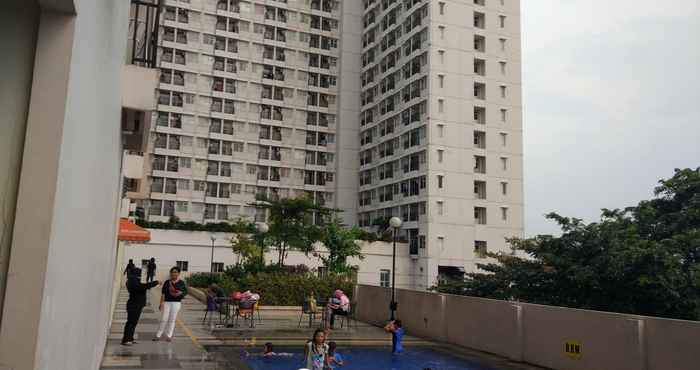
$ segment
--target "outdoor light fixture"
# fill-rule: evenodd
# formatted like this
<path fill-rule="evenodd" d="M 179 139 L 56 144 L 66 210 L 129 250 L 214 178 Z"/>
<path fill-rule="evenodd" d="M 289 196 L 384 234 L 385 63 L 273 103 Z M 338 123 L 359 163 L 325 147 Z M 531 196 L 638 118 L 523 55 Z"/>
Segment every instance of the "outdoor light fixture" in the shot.
<path fill-rule="evenodd" d="M 398 230 L 402 224 L 402 220 L 398 217 L 391 217 L 389 223 L 393 230 L 393 242 L 392 265 L 392 292 L 390 306 L 391 315 L 390 316 L 390 320 L 395 320 L 395 312 L 397 309 L 398 304 L 395 299 L 395 281 L 396 271 L 395 273 L 396 265 L 396 241 Z"/>
<path fill-rule="evenodd" d="M 264 237 L 263 235 L 269 231 L 269 227 L 267 223 L 263 222 L 258 222 L 256 226 L 258 233 L 258 240 L 260 248 L 260 258 L 261 266 L 265 265 L 264 264 Z"/>
<path fill-rule="evenodd" d="M 210 273 L 211 273 L 210 277 L 213 277 L 214 269 L 213 261 L 214 255 L 214 246 L 216 239 L 216 237 L 213 233 L 210 237 L 211 243 L 211 252 L 210 269 Z"/>

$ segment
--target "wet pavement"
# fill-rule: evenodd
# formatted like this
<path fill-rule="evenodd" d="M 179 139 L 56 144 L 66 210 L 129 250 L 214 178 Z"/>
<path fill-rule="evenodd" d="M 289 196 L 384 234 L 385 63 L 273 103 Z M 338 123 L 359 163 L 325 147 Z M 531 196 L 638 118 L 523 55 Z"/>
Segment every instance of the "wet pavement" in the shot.
<path fill-rule="evenodd" d="M 300 349 L 322 324 L 318 319 L 309 326 L 308 316 L 300 317 L 300 309 L 293 308 L 262 307 L 259 319 L 256 313 L 254 328 L 250 328 L 250 322 L 241 320 L 237 327 L 227 327 L 219 322 L 219 315 L 215 316 L 211 323 L 203 322 L 205 305 L 189 295 L 183 301 L 172 342 L 151 342 L 157 330 L 160 314 L 157 308 L 160 290 L 156 288 L 151 290 L 150 302 L 156 302 L 145 308 L 137 328 L 136 344 L 127 347 L 120 344 L 126 317 L 125 306 L 128 294 L 124 288 L 120 293 L 102 363 L 101 369 L 154 369 L 162 370 L 179 369 L 215 370 L 250 370 L 241 360 L 241 353 L 261 351 L 264 343 L 271 342 L 277 347 Z M 379 328 L 351 320 L 350 326 L 338 327 L 332 331 L 329 339 L 338 343 L 339 348 L 350 346 L 385 347 L 389 350 L 391 343 L 389 335 Z M 404 340 L 405 347 L 428 346 L 457 353 L 466 359 L 489 365 L 494 368 L 518 370 L 534 368 L 482 353 L 406 336 Z"/>

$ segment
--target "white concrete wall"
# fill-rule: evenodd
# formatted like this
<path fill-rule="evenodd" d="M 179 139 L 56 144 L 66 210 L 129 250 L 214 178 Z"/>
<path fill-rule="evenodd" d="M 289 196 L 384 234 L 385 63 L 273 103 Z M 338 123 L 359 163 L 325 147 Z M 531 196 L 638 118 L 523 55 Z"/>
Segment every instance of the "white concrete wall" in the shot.
<path fill-rule="evenodd" d="M 0 127 L 0 173 L 4 179 L 0 181 L 0 323 L 2 320 L 2 310 L 7 270 L 9 265 L 10 249 L 19 178 L 31 87 L 36 33 L 36 27 L 38 23 L 38 8 L 21 6 L 10 7 L 0 7 L 0 45 L 3 50 L 12 50 L 11 54 L 6 52 L 0 60 L 0 116 L 2 120 Z"/>
<path fill-rule="evenodd" d="M 360 81 L 361 59 L 362 1 L 346 1 L 341 3 L 342 9 L 340 46 L 341 52 L 340 57 L 339 92 L 336 164 L 336 207 L 344 211 L 341 215 L 344 222 L 349 225 L 357 225 L 358 190 L 359 184 L 359 130 L 358 119 L 360 112 Z"/>
<path fill-rule="evenodd" d="M 110 323 L 114 267 L 117 261 L 116 234 L 121 157 L 120 127 L 121 105 L 121 74 L 126 42 L 129 3 L 125 1 L 99 0 L 55 0 L 41 4 L 32 83 L 12 245 L 6 295 L 0 338 L 0 368 L 23 369 L 98 369 Z"/>
<path fill-rule="evenodd" d="M 109 0 L 92 0 L 79 2 L 79 12 L 75 22 L 75 36 L 72 55 L 59 167 L 52 233 L 38 342 L 37 368 L 97 368 L 100 362 L 110 318 L 112 280 L 116 257 L 116 222 L 122 152 L 120 139 L 121 89 L 121 71 L 126 45 L 128 3 Z M 72 295 L 70 304 L 66 304 L 66 291 L 68 287 L 77 294 Z"/>
<path fill-rule="evenodd" d="M 176 261 L 188 261 L 189 270 L 186 274 L 210 271 L 211 247 L 210 232 L 193 232 L 173 230 L 164 230 L 148 229 L 151 233 L 151 241 L 144 244 L 130 243 L 125 245 L 124 257 L 120 263 L 123 269 L 129 259 L 133 259 L 136 265 L 140 266 L 142 260 L 154 257 L 158 266 L 157 279 L 164 279 L 167 275 L 169 268 L 176 265 Z M 380 242 L 363 244 L 364 261 L 353 257 L 348 264 L 359 266 L 358 277 L 358 282 L 367 285 L 380 285 L 380 270 L 384 269 L 391 270 L 392 247 L 390 243 Z M 412 276 L 411 263 L 407 245 L 399 243 L 397 249 L 396 283 L 398 287 L 406 289 L 413 287 L 416 276 Z M 214 262 L 222 262 L 226 265 L 236 264 L 238 258 L 231 249 L 229 241 L 234 234 L 214 234 L 216 238 L 214 252 Z M 295 252 L 290 252 L 285 262 L 286 266 L 303 264 L 315 269 L 322 265 L 316 257 L 306 257 L 303 253 Z M 271 263 L 277 262 L 277 255 L 275 250 L 270 250 L 266 255 L 266 262 Z"/>

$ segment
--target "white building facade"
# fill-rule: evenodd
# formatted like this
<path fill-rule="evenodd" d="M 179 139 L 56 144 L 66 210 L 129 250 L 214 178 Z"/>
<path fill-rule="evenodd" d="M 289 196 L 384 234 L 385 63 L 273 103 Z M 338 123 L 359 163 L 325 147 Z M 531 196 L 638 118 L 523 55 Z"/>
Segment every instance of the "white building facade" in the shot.
<path fill-rule="evenodd" d="M 398 215 L 404 220 L 403 233 L 410 246 L 413 274 L 418 277 L 415 288 L 424 289 L 434 284 L 437 276 L 456 277 L 475 269 L 487 251 L 507 251 L 506 237 L 522 236 L 522 144 L 519 0 L 378 1 L 366 0 L 363 20 L 362 91 L 359 222 L 361 226 L 371 225 L 375 219 Z"/>
<path fill-rule="evenodd" d="M 127 243 L 123 247 L 122 267 L 132 258 L 136 265 L 144 267 L 150 258 L 155 258 L 158 267 L 156 277 L 161 280 L 166 279 L 169 269 L 174 266 L 180 267 L 186 277 L 193 273 L 213 271 L 220 272 L 226 267 L 240 262 L 240 256 L 234 253 L 231 246 L 231 240 L 235 234 L 223 233 L 195 232 L 172 230 L 149 229 L 151 240 L 145 243 Z M 384 242 L 362 242 L 364 259 L 350 258 L 347 264 L 358 267 L 357 278 L 359 284 L 390 287 L 392 259 L 392 244 Z M 410 257 L 405 243 L 397 243 L 396 287 L 408 289 L 413 287 L 416 277 L 411 275 Z M 318 258 L 311 255 L 307 256 L 300 252 L 290 251 L 285 261 L 285 265 L 306 265 L 312 271 L 322 274 L 322 263 Z M 277 254 L 275 250 L 269 250 L 265 256 L 267 264 L 277 263 Z M 325 253 L 323 246 L 318 246 L 318 252 Z"/>
<path fill-rule="evenodd" d="M 140 204 L 144 218 L 164 222 L 174 216 L 184 221 L 219 222 L 241 218 L 264 222 L 267 214 L 249 205 L 259 193 L 275 198 L 308 195 L 317 202 L 341 210 L 346 224 L 372 228 L 394 215 L 405 221 L 398 237 L 409 245 L 406 261 L 413 277 L 411 288 L 423 290 L 435 284 L 439 276 L 456 277 L 474 270 L 487 252 L 509 251 L 505 238 L 523 236 L 523 204 L 520 6 L 519 0 L 346 0 L 163 0 L 157 62 L 161 72 L 157 110 L 133 122 L 147 139 L 132 149 L 144 153 L 144 179 L 126 181 L 127 196 Z"/>

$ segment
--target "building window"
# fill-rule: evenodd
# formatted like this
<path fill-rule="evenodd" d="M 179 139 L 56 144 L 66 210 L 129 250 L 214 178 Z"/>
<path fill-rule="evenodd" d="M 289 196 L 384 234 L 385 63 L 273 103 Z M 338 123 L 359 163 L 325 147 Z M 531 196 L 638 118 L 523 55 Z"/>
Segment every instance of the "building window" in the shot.
<path fill-rule="evenodd" d="M 442 163 L 443 161 L 444 154 L 444 150 L 440 149 L 438 149 L 437 152 L 437 157 L 438 163 Z"/>
<path fill-rule="evenodd" d="M 476 224 L 485 225 L 487 222 L 487 211 L 485 207 L 474 207 L 474 214 L 475 222 Z"/>
<path fill-rule="evenodd" d="M 485 100 L 486 98 L 486 85 L 483 83 L 474 82 L 474 96 L 476 99 Z"/>
<path fill-rule="evenodd" d="M 473 131 L 473 141 L 475 148 L 481 149 L 485 149 L 486 147 L 486 132 L 482 131 Z"/>
<path fill-rule="evenodd" d="M 438 79 L 439 85 L 440 88 L 444 88 L 444 80 L 445 76 L 443 75 L 438 75 Z"/>
<path fill-rule="evenodd" d="M 507 62 L 503 61 L 501 61 L 499 62 L 500 66 L 501 74 L 504 75 L 506 74 L 506 68 Z"/>
<path fill-rule="evenodd" d="M 438 50 L 439 58 L 441 64 L 445 64 L 444 63 L 445 50 Z"/>
<path fill-rule="evenodd" d="M 501 47 L 501 51 L 505 51 L 506 49 L 506 44 L 507 40 L 504 38 L 499 38 L 499 40 Z"/>
<path fill-rule="evenodd" d="M 386 269 L 381 269 L 380 272 L 380 287 L 390 287 L 390 283 L 391 271 Z"/>
<path fill-rule="evenodd" d="M 438 188 L 443 188 L 443 184 L 444 176 L 442 175 L 437 175 L 437 180 Z"/>
<path fill-rule="evenodd" d="M 436 202 L 437 208 L 437 214 L 440 215 L 444 215 L 444 205 L 443 201 L 438 201 Z"/>
<path fill-rule="evenodd" d="M 474 253 L 476 258 L 486 258 L 488 252 L 487 247 L 487 242 L 485 241 L 480 241 L 476 240 L 474 246 Z"/>
<path fill-rule="evenodd" d="M 486 122 L 486 109 L 483 107 L 479 107 L 475 106 L 473 110 L 474 122 L 477 124 L 485 124 Z"/>
<path fill-rule="evenodd" d="M 505 147 L 507 146 L 507 133 L 502 132 L 500 133 L 502 144 L 502 146 Z"/>
<path fill-rule="evenodd" d="M 506 157 L 500 157 L 502 164 L 502 168 L 505 172 L 508 168 L 508 158 Z"/>
<path fill-rule="evenodd" d="M 442 99 L 438 99 L 438 112 L 440 113 L 444 113 L 444 100 Z"/>
<path fill-rule="evenodd" d="M 508 217 L 508 207 L 501 207 L 501 213 L 502 219 L 503 221 L 507 221 Z"/>
<path fill-rule="evenodd" d="M 482 59 L 474 59 L 474 73 L 481 76 L 485 76 L 486 70 L 486 61 Z"/>
<path fill-rule="evenodd" d="M 500 15 L 499 18 L 500 24 L 500 28 L 505 28 L 506 16 L 504 15 Z"/>
<path fill-rule="evenodd" d="M 474 167 L 474 172 L 477 173 L 485 174 L 486 172 L 486 157 L 484 156 L 474 156 L 474 162 L 475 160 Z"/>
<path fill-rule="evenodd" d="M 224 263 L 222 262 L 213 262 L 211 268 L 212 272 L 217 273 L 223 273 L 224 271 Z"/>
<path fill-rule="evenodd" d="M 502 108 L 501 110 L 500 108 L 501 116 L 501 122 L 504 123 L 506 122 L 507 118 L 507 109 Z"/>
<path fill-rule="evenodd" d="M 327 277 L 328 273 L 328 271 L 327 267 L 323 266 L 319 266 L 317 270 L 317 273 L 319 278 L 323 278 Z"/>
<path fill-rule="evenodd" d="M 505 85 L 501 85 L 500 88 L 501 98 L 505 99 L 506 97 L 507 87 Z"/>
<path fill-rule="evenodd" d="M 438 137 L 442 138 L 444 137 L 444 133 L 445 129 L 444 124 L 439 124 L 437 125 L 438 133 Z"/>
<path fill-rule="evenodd" d="M 474 49 L 477 51 L 481 52 L 485 52 L 485 47 L 486 41 L 485 37 L 478 35 L 474 35 Z M 500 39 L 503 40 L 505 39 Z"/>
<path fill-rule="evenodd" d="M 180 271 L 184 272 L 188 271 L 188 261 L 176 261 L 176 267 L 181 270 Z"/>
<path fill-rule="evenodd" d="M 484 29 L 485 27 L 485 14 L 483 13 L 478 12 L 474 12 L 473 20 L 473 24 L 475 28 Z"/>
<path fill-rule="evenodd" d="M 445 26 L 441 25 L 438 26 L 440 37 L 440 39 L 443 40 L 445 39 Z"/>
<path fill-rule="evenodd" d="M 507 195 L 508 191 L 508 182 L 501 182 L 502 194 L 503 196 Z"/>
<path fill-rule="evenodd" d="M 487 189 L 485 181 L 474 181 L 474 194 L 476 199 L 486 199 L 486 193 Z"/>
<path fill-rule="evenodd" d="M 445 13 L 445 3 L 443 2 L 439 2 L 439 11 L 440 15 L 444 15 Z"/>

